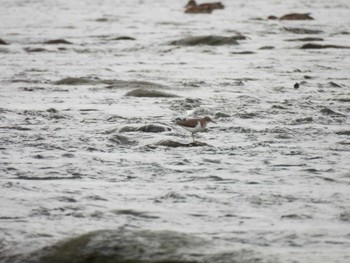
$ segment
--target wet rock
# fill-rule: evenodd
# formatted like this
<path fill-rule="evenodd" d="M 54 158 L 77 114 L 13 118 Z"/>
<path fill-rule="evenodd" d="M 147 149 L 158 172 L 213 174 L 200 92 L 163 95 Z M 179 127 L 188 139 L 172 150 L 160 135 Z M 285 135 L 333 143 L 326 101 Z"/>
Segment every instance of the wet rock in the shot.
<path fill-rule="evenodd" d="M 300 83 L 295 83 L 294 85 L 294 89 L 298 89 L 300 85 L 298 84 Z"/>
<path fill-rule="evenodd" d="M 121 37 L 117 37 L 110 40 L 114 40 L 117 41 L 124 40 L 133 40 L 131 41 L 137 40 L 135 38 L 127 36 L 119 36 Z"/>
<path fill-rule="evenodd" d="M 231 54 L 238 55 L 246 55 L 255 54 L 255 52 L 249 51 L 244 51 L 240 52 L 231 52 Z"/>
<path fill-rule="evenodd" d="M 110 20 L 107 18 L 99 18 L 94 21 L 98 22 L 107 22 Z"/>
<path fill-rule="evenodd" d="M 138 131 L 154 133 L 158 133 L 162 132 L 171 131 L 171 128 L 166 126 L 160 125 L 150 124 L 148 125 L 142 126 L 138 128 Z"/>
<path fill-rule="evenodd" d="M 328 48 L 345 49 L 350 49 L 350 46 L 331 45 L 327 44 L 329 45 L 324 45 L 312 43 L 308 43 L 304 45 L 300 48 L 303 49 L 324 49 Z"/>
<path fill-rule="evenodd" d="M 331 81 L 332 82 L 327 83 L 332 87 L 339 88 L 342 88 L 342 85 L 336 83 Z"/>
<path fill-rule="evenodd" d="M 304 42 L 319 41 L 324 41 L 324 39 L 323 38 L 305 37 L 307 38 L 290 39 L 284 40 L 287 41 L 291 41 L 289 42 L 296 41 Z"/>
<path fill-rule="evenodd" d="M 109 84 L 109 86 L 107 86 L 104 88 L 111 89 L 130 88 L 135 89 L 141 88 L 146 89 L 152 88 L 155 89 L 168 89 L 170 88 L 164 85 L 152 82 L 144 81 L 137 81 L 133 80 L 129 81 L 119 80 L 110 80 L 106 81 L 106 80 L 102 82 L 105 84 Z"/>
<path fill-rule="evenodd" d="M 30 128 L 18 126 L 0 126 L 0 129 L 8 129 L 12 130 L 25 131 L 29 131 L 33 129 Z"/>
<path fill-rule="evenodd" d="M 197 142 L 199 141 L 188 143 L 183 143 L 175 141 L 169 140 L 162 140 L 155 144 L 157 146 L 163 146 L 172 148 L 183 147 L 195 147 L 208 146 L 212 146 L 208 144 L 203 142 Z"/>
<path fill-rule="evenodd" d="M 321 30 L 317 30 L 301 28 L 297 28 L 285 27 L 284 30 L 297 34 L 319 34 L 324 32 Z"/>
<path fill-rule="evenodd" d="M 314 18 L 310 16 L 310 13 L 291 13 L 289 14 L 284 15 L 278 19 L 282 20 L 314 20 Z"/>
<path fill-rule="evenodd" d="M 27 47 L 23 49 L 25 50 L 25 51 L 29 53 L 43 52 L 47 52 L 48 50 L 44 48 L 39 48 Z"/>
<path fill-rule="evenodd" d="M 155 97 L 170 98 L 179 97 L 179 96 L 172 94 L 160 91 L 154 90 L 152 90 L 140 88 L 128 92 L 124 95 L 126 96 L 135 97 Z"/>
<path fill-rule="evenodd" d="M 41 263 L 91 263 L 93 262 L 120 263 L 204 263 L 213 262 L 226 263 L 238 262 L 242 263 L 255 262 L 262 262 L 256 255 L 256 252 L 245 249 L 222 253 L 222 248 L 212 242 L 193 235 L 178 232 L 168 231 L 156 231 L 144 230 L 132 231 L 121 228 L 117 230 L 103 230 L 91 232 L 77 237 L 60 242 L 52 246 L 46 247 L 31 254 L 26 257 L 21 258 L 22 262 Z M 17 263 L 21 260 L 13 260 Z M 208 249 L 209 246 L 214 249 Z"/>
<path fill-rule="evenodd" d="M 7 42 L 2 39 L 0 39 L 0 45 L 9 45 Z"/>
<path fill-rule="evenodd" d="M 278 18 L 278 17 L 274 15 L 272 15 L 268 16 L 268 19 L 271 20 L 277 20 Z"/>
<path fill-rule="evenodd" d="M 132 88 L 136 89 L 137 88 L 145 88 L 164 89 L 168 89 L 168 87 L 164 85 L 156 83 L 144 81 L 135 81 L 133 80 L 129 81 L 114 79 L 102 79 L 94 77 L 67 77 L 62 79 L 55 82 L 53 83 L 56 85 L 92 85 L 105 84 L 110 85 L 105 87 L 105 88 L 109 89 Z"/>
<path fill-rule="evenodd" d="M 218 36 L 213 35 L 210 35 L 206 36 L 200 36 L 188 37 L 178 40 L 173 41 L 168 44 L 173 45 L 189 46 L 202 45 L 210 45 L 214 46 L 223 45 L 239 45 L 238 40 L 242 40 L 246 39 L 246 37 L 242 35 L 238 35 L 230 37 Z"/>
<path fill-rule="evenodd" d="M 296 220 L 311 219 L 312 217 L 313 216 L 303 214 L 286 214 L 288 215 L 283 215 L 282 214 L 281 219 L 298 219 Z"/>
<path fill-rule="evenodd" d="M 55 39 L 53 40 L 49 40 L 42 43 L 44 44 L 48 44 L 52 45 L 59 44 L 73 44 L 73 43 L 68 41 L 64 39 Z"/>
<path fill-rule="evenodd" d="M 120 132 L 135 132 L 139 131 L 149 133 L 159 133 L 164 132 L 171 131 L 171 128 L 167 126 L 163 125 L 155 124 L 147 124 L 149 125 L 144 125 L 139 127 L 127 126 L 124 127 L 120 129 Z"/>
<path fill-rule="evenodd" d="M 232 117 L 230 115 L 222 112 L 219 112 L 215 113 L 215 118 L 214 116 L 215 119 L 222 118 L 227 118 Z"/>
<path fill-rule="evenodd" d="M 279 18 L 277 16 L 273 15 L 268 16 L 268 19 L 273 20 L 278 20 L 276 19 L 283 20 L 314 20 L 314 18 L 310 16 L 310 13 L 292 13 L 284 15 Z"/>
<path fill-rule="evenodd" d="M 306 117 L 304 118 L 300 118 L 296 119 L 293 121 L 292 121 L 291 125 L 296 125 L 305 124 L 313 122 L 313 118 L 311 117 Z"/>
<path fill-rule="evenodd" d="M 342 221 L 346 222 L 350 222 L 350 211 L 346 211 L 342 212 L 339 216 L 339 219 Z"/>
<path fill-rule="evenodd" d="M 320 111 L 323 115 L 339 116 L 345 117 L 345 115 L 341 113 L 336 112 L 328 108 L 325 108 Z"/>
<path fill-rule="evenodd" d="M 92 84 L 96 84 L 96 83 L 98 80 L 85 77 L 69 77 L 62 79 L 55 82 L 53 83 L 56 85 L 81 85 Z"/>
<path fill-rule="evenodd" d="M 113 135 L 109 140 L 109 142 L 112 142 L 113 144 L 122 145 L 133 145 L 137 144 L 137 142 L 128 138 L 128 137 L 122 135 L 116 134 L 117 135 Z"/>
<path fill-rule="evenodd" d="M 275 48 L 276 47 L 270 46 L 262 46 L 264 47 L 260 47 L 259 50 L 271 50 Z"/>

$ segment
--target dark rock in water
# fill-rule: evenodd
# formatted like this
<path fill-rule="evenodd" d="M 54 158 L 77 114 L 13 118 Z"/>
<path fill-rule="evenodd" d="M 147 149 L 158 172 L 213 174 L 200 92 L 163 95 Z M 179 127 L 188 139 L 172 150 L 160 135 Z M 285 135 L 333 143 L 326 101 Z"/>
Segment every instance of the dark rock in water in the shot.
<path fill-rule="evenodd" d="M 269 18 L 268 19 L 272 20 L 276 20 L 279 18 L 277 16 L 271 15 L 267 17 Z"/>
<path fill-rule="evenodd" d="M 313 41 L 324 41 L 324 39 L 322 38 L 316 38 L 310 37 L 306 37 L 306 38 L 290 39 L 284 40 L 287 41 L 291 41 L 289 42 L 296 41 L 302 41 L 300 42 L 306 41 L 304 42 Z"/>
<path fill-rule="evenodd" d="M 336 112 L 328 108 L 325 108 L 320 111 L 323 115 L 341 116 L 345 117 L 345 115 L 341 113 Z"/>
<path fill-rule="evenodd" d="M 169 140 L 162 140 L 155 144 L 157 146 L 162 146 L 174 148 L 181 147 L 193 147 L 208 146 L 212 146 L 208 144 L 203 142 L 197 142 L 199 141 L 188 143 L 183 143 L 175 141 Z"/>
<path fill-rule="evenodd" d="M 117 134 L 115 135 L 114 135 L 108 140 L 111 142 L 115 144 L 122 145 L 133 145 L 137 144 L 137 142 L 133 140 L 131 140 L 125 136 Z"/>
<path fill-rule="evenodd" d="M 219 112 L 218 111 L 215 115 L 215 119 L 220 118 L 226 118 L 231 117 L 231 116 L 225 113 Z"/>
<path fill-rule="evenodd" d="M 324 32 L 321 30 L 316 30 L 301 28 L 292 28 L 288 27 L 290 28 L 285 27 L 284 30 L 297 34 L 319 34 Z"/>
<path fill-rule="evenodd" d="M 110 85 L 104 88 L 111 89 L 130 88 L 136 89 L 140 88 L 144 88 L 150 89 L 148 88 L 159 89 L 168 89 L 170 88 L 164 85 L 152 82 L 144 81 L 138 81 L 130 80 L 132 81 L 116 80 L 107 80 L 109 81 L 104 80 L 103 82 L 104 84 L 108 84 Z"/>
<path fill-rule="evenodd" d="M 303 49 L 324 49 L 329 48 L 346 49 L 350 49 L 350 46 L 331 45 L 324 45 L 312 43 L 308 43 L 304 45 L 300 48 Z"/>
<path fill-rule="evenodd" d="M 238 55 L 246 55 L 255 54 L 255 52 L 249 51 L 244 51 L 240 52 L 231 52 L 231 54 Z"/>
<path fill-rule="evenodd" d="M 331 81 L 332 82 L 327 83 L 332 87 L 341 88 L 342 86 L 341 85 Z"/>
<path fill-rule="evenodd" d="M 245 249 L 222 253 L 219 248 L 213 241 L 209 241 L 193 235 L 170 231 L 156 231 L 144 230 L 134 231 L 121 229 L 115 230 L 103 230 L 91 232 L 65 241 L 60 242 L 52 246 L 44 248 L 21 258 L 22 262 L 41 263 L 110 263 L 206 263 L 211 262 L 228 263 L 237 262 L 241 263 L 256 262 L 261 262 L 253 251 Z M 17 263 L 21 260 L 13 260 Z M 209 247 L 214 249 L 208 249 Z"/>
<path fill-rule="evenodd" d="M 300 83 L 295 83 L 294 86 L 295 89 L 298 89 L 300 85 L 298 84 Z"/>
<path fill-rule="evenodd" d="M 96 81 L 98 80 L 88 78 L 86 77 L 69 77 L 62 79 L 55 82 L 53 83 L 56 85 L 81 85 L 92 84 L 96 84 Z"/>
<path fill-rule="evenodd" d="M 25 51 L 29 53 L 42 52 L 44 52 L 49 51 L 47 49 L 43 48 L 37 48 L 28 47 L 24 48 Z"/>
<path fill-rule="evenodd" d="M 121 37 L 117 37 L 110 40 L 117 40 L 115 41 L 124 40 L 133 40 L 131 41 L 137 40 L 135 38 L 127 36 L 119 36 Z"/>
<path fill-rule="evenodd" d="M 164 132 L 169 131 L 171 131 L 171 128 L 166 126 L 160 125 L 150 124 L 148 125 L 142 126 L 138 128 L 138 131 L 154 133 Z"/>
<path fill-rule="evenodd" d="M 310 16 L 310 13 L 290 13 L 292 14 L 287 14 L 282 16 L 282 17 L 278 18 L 281 20 L 314 20 L 314 18 Z"/>
<path fill-rule="evenodd" d="M 311 117 L 307 117 L 303 118 L 299 118 L 294 120 L 291 124 L 292 125 L 296 125 L 305 124 L 313 122 L 313 118 Z"/>
<path fill-rule="evenodd" d="M 345 135 L 350 136 L 350 130 L 344 130 L 336 132 L 337 135 Z"/>
<path fill-rule="evenodd" d="M 10 45 L 8 43 L 1 39 L 0 40 L 0 45 Z"/>
<path fill-rule="evenodd" d="M 137 132 L 137 131 L 153 133 L 157 133 L 171 131 L 171 128 L 163 125 L 149 124 L 148 125 L 144 125 L 139 127 L 127 126 L 124 127 L 120 129 L 120 132 Z"/>
<path fill-rule="evenodd" d="M 305 75 L 304 78 L 307 79 L 312 79 L 314 77 L 307 75 Z"/>
<path fill-rule="evenodd" d="M 230 37 L 217 36 L 213 35 L 208 35 L 210 36 L 201 36 L 187 37 L 179 40 L 173 41 L 168 44 L 173 45 L 181 45 L 185 46 L 204 45 L 211 45 L 215 46 L 220 45 L 239 45 L 238 40 L 242 40 L 246 39 L 246 37 L 242 35 L 238 35 Z"/>
<path fill-rule="evenodd" d="M 339 218 L 341 221 L 350 222 L 350 211 L 346 211 L 342 212 L 339 216 Z"/>
<path fill-rule="evenodd" d="M 56 85 L 91 85 L 106 84 L 110 86 L 104 87 L 108 89 L 131 88 L 141 88 L 168 89 L 168 87 L 164 85 L 156 83 L 144 81 L 129 81 L 114 79 L 102 79 L 94 77 L 67 77 L 62 79 L 55 82 L 53 83 Z"/>
<path fill-rule="evenodd" d="M 70 42 L 64 39 L 55 39 L 53 40 L 49 40 L 42 43 L 45 44 L 53 44 L 51 45 L 58 44 L 72 44 L 72 42 Z"/>
<path fill-rule="evenodd" d="M 275 48 L 276 47 L 270 46 L 262 46 L 264 47 L 260 47 L 259 50 L 271 50 Z"/>
<path fill-rule="evenodd" d="M 135 97 L 156 97 L 171 98 L 178 97 L 178 96 L 173 94 L 167 93 L 160 91 L 140 88 L 128 92 L 124 95 L 126 96 Z"/>

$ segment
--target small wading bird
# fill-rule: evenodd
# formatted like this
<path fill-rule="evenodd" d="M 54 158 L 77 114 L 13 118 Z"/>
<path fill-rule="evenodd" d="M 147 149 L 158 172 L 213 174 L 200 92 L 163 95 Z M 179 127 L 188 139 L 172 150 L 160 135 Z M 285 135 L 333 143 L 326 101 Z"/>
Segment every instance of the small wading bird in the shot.
<path fill-rule="evenodd" d="M 180 121 L 177 122 L 176 124 L 177 124 L 183 128 L 191 132 L 193 141 L 195 144 L 194 133 L 199 132 L 204 130 L 209 122 L 217 123 L 214 121 L 209 117 L 205 117 L 201 119 L 200 118 L 192 119 L 187 119 Z"/>

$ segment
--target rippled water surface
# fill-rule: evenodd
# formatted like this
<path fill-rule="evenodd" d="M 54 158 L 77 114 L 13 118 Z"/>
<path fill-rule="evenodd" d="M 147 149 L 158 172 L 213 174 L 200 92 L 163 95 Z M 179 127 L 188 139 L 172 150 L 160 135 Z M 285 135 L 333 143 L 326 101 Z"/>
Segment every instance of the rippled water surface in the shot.
<path fill-rule="evenodd" d="M 350 3 L 346 0 L 282 1 L 274 0 L 252 1 L 224 1 L 226 8 L 207 15 L 183 14 L 185 1 L 160 0 L 102 1 L 74 1 L 2 0 L 0 12 L 0 38 L 10 45 L 0 45 L 0 258 L 32 251 L 62 239 L 99 229 L 113 229 L 123 226 L 132 229 L 179 231 L 231 244 L 233 251 L 244 249 L 251 251 L 252 258 L 268 262 L 350 262 L 350 48 L 300 49 L 306 43 L 350 47 Z M 207 131 L 196 134 L 196 139 L 204 145 L 195 147 L 170 147 L 158 145 L 169 140 L 186 144 L 192 141 L 190 134 L 175 124 L 177 118 L 211 116 L 218 124 L 210 123 Z M 205 35 L 219 37 L 240 36 L 236 44 L 187 46 L 172 42 L 185 38 Z M 280 16 L 293 12 L 310 12 L 314 20 L 298 21 L 267 20 L 268 15 Z M 128 92 L 137 89 L 177 96 L 143 97 L 127 96 Z M 47 40 L 63 39 L 71 43 L 45 44 Z M 299 40 L 307 37 L 320 38 L 317 42 Z M 146 130 L 145 125 L 155 125 L 159 130 Z"/>

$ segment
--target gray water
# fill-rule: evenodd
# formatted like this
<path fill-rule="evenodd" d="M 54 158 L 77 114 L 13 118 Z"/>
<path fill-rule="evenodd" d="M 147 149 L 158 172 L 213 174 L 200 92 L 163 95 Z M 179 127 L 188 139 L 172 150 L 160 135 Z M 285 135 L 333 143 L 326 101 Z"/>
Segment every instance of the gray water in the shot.
<path fill-rule="evenodd" d="M 63 239 L 99 229 L 115 229 L 122 226 L 132 229 L 177 231 L 231 244 L 233 250 L 247 249 L 263 261 L 292 262 L 350 262 L 350 230 L 350 49 L 300 49 L 305 41 L 287 41 L 310 37 L 324 39 L 314 43 L 350 46 L 350 3 L 346 0 L 282 1 L 274 0 L 252 1 L 224 1 L 226 8 L 207 15 L 191 15 L 183 13 L 186 1 L 159 0 L 103 1 L 77 1 L 0 0 L 0 37 L 10 45 L 0 45 L 0 255 L 4 258 L 16 254 L 27 253 Z M 190 134 L 175 124 L 176 118 L 212 116 L 218 124 L 210 123 L 207 131 L 196 134 L 196 139 L 208 146 L 174 148 L 156 145 L 161 141 L 170 140 L 186 144 L 192 141 Z M 223 36 L 246 36 L 235 45 L 200 45 L 192 46 L 170 45 L 171 41 L 200 35 Z M 131 97 L 125 93 L 140 87 L 175 94 L 175 98 Z M 269 15 L 281 16 L 293 12 L 310 12 L 315 20 L 299 21 L 266 20 Z M 148 124 L 162 125 L 167 131 L 156 133 L 129 130 Z M 55 39 L 65 39 L 73 44 L 48 45 L 43 42 Z M 75 83 L 61 83 L 68 77 L 77 78 Z M 131 37 L 135 40 L 115 40 L 122 36 Z M 308 29 L 304 34 L 297 34 L 295 29 Z"/>

